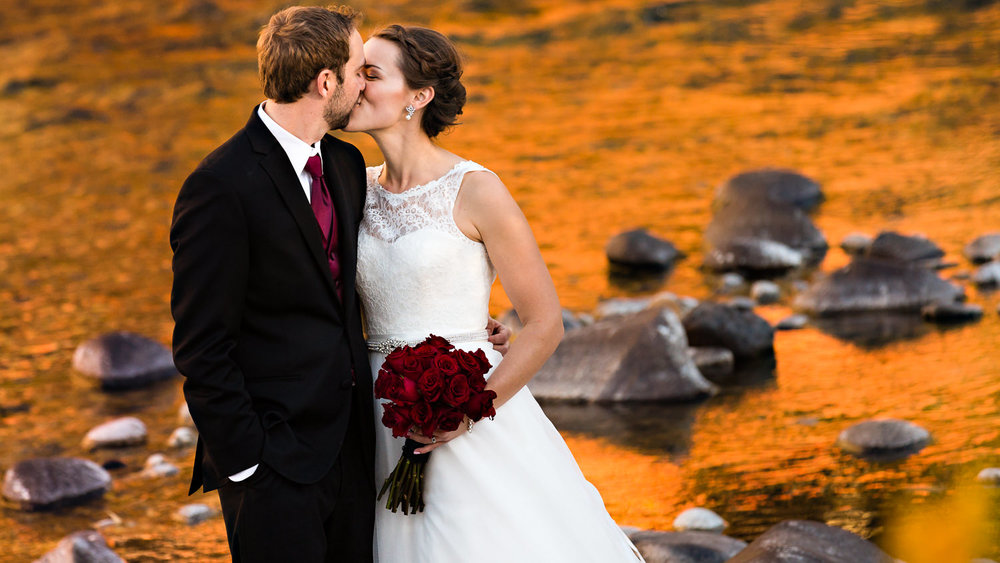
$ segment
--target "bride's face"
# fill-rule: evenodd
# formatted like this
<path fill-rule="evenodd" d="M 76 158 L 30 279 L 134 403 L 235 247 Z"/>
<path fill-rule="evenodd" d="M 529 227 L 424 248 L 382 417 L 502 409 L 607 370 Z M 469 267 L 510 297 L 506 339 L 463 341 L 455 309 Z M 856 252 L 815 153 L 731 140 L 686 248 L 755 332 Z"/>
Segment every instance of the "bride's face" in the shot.
<path fill-rule="evenodd" d="M 414 93 L 407 85 L 402 71 L 398 65 L 400 50 L 393 42 L 378 38 L 372 38 L 364 45 L 367 81 L 364 92 L 352 112 L 349 124 L 343 130 L 348 131 L 370 131 L 388 128 L 405 118 L 406 113 L 404 108 L 413 101 Z"/>

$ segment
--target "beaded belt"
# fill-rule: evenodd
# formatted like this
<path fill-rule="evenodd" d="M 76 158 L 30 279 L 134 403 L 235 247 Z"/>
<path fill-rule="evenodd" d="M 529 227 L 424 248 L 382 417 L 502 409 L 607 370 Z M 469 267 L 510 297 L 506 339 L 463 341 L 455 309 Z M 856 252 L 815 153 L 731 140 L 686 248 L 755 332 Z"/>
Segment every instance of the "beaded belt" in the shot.
<path fill-rule="evenodd" d="M 369 335 L 367 342 L 368 350 L 388 355 L 394 350 L 405 345 L 410 346 L 415 346 L 423 342 L 427 337 L 416 340 L 404 340 L 399 338 L 382 335 Z M 488 340 L 489 335 L 488 330 L 483 330 L 462 334 L 442 336 L 451 343 L 463 342 L 484 341 Z"/>

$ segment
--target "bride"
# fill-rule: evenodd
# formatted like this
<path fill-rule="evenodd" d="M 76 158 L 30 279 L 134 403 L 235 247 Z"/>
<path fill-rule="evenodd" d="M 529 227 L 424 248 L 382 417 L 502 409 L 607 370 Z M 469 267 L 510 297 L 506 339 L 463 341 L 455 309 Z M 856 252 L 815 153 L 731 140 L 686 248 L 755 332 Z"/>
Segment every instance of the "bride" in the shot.
<path fill-rule="evenodd" d="M 641 557 L 607 512 L 597 491 L 584 477 L 564 442 L 525 386 L 558 345 L 563 333 L 559 300 L 528 223 L 503 183 L 491 172 L 436 145 L 431 139 L 455 123 L 466 100 L 460 59 L 454 46 L 440 33 L 424 28 L 393 25 L 374 35 L 365 45 L 368 83 L 345 131 L 364 131 L 374 138 L 386 159 L 383 165 L 369 168 L 366 202 L 359 240 L 358 286 L 366 316 L 372 373 L 377 374 L 387 351 L 398 341 L 415 344 L 431 333 L 445 337 L 462 350 L 484 349 L 494 367 L 486 387 L 496 392 L 496 417 L 472 424 L 467 420 L 455 431 L 409 436 L 424 444 L 418 452 L 434 452 L 425 469 L 425 512 L 408 515 L 388 511 L 380 501 L 376 519 L 375 558 L 381 563 L 487 561 L 504 562 L 641 561 Z M 504 358 L 488 344 L 486 329 L 491 287 L 497 273 L 525 328 Z M 397 439 L 377 420 L 376 482 L 381 485 L 400 456 L 403 439 Z"/>

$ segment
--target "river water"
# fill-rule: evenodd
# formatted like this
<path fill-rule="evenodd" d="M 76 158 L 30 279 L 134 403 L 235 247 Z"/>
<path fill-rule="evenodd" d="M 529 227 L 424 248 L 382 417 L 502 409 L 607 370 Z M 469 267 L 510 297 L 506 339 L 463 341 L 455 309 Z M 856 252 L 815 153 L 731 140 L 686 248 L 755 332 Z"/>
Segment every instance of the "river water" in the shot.
<path fill-rule="evenodd" d="M 447 1 L 434 8 L 402 0 L 365 5 L 365 29 L 398 20 L 428 23 L 454 36 L 467 57 L 470 100 L 460 126 L 440 143 L 499 172 L 531 221 L 565 308 L 586 313 L 603 299 L 666 292 L 712 299 L 718 280 L 700 268 L 714 187 L 738 171 L 774 165 L 798 170 L 822 183 L 827 198 L 813 217 L 833 247 L 851 231 L 921 233 L 938 243 L 957 266 L 941 275 L 973 270 L 960 251 L 977 234 L 1000 231 L 1000 7 L 934 12 L 923 2 L 842 2 L 812 14 L 803 2 L 706 2 L 694 14 L 661 21 L 649 15 L 646 3 L 622 0 L 485 2 Z M 71 370 L 72 352 L 80 342 L 109 330 L 130 330 L 170 344 L 170 254 L 167 239 L 171 208 L 180 184 L 199 159 L 243 124 L 260 98 L 254 63 L 254 34 L 274 7 L 268 2 L 180 1 L 152 11 L 145 2 L 32 1 L 1 7 L 0 98 L 5 105 L 0 162 L 0 469 L 34 456 L 71 455 L 124 462 L 104 500 L 55 512 L 27 513 L 0 505 L 0 560 L 31 561 L 64 535 L 112 516 L 119 522 L 101 530 L 119 553 L 131 561 L 213 560 L 227 555 L 221 518 L 190 528 L 171 519 L 186 502 L 218 503 L 212 495 L 185 497 L 191 452 L 165 449 L 182 400 L 179 379 L 131 393 L 103 393 Z M 850 529 L 909 561 L 966 561 L 973 556 L 1000 558 L 996 492 L 974 483 L 979 469 L 1000 465 L 999 296 L 960 282 L 986 313 L 982 321 L 945 329 L 917 322 L 874 343 L 818 326 L 776 334 L 774 371 L 696 404 L 586 406 L 550 404 L 545 407 L 619 523 L 668 530 L 679 511 L 692 506 L 710 507 L 731 523 L 726 533 L 749 541 L 783 518 L 809 518 Z M 834 447 L 840 430 L 870 417 L 898 417 L 929 429 L 931 445 L 907 459 L 883 464 L 855 459 Z M 615 278 L 608 270 L 602 246 L 613 234 L 640 225 L 673 242 L 688 255 L 668 275 L 640 280 Z M 86 453 L 79 442 L 91 426 L 126 413 L 141 417 L 150 429 L 148 446 Z M 138 475 L 146 456 L 159 450 L 184 469 L 180 476 L 151 481 Z M 791 313 L 792 279 L 783 279 L 783 301 L 756 310 L 773 323 Z M 818 270 L 829 273 L 848 259 L 835 247 Z M 366 137 L 351 135 L 372 165 L 381 160 Z M 497 284 L 490 310 L 499 315 L 510 306 Z"/>

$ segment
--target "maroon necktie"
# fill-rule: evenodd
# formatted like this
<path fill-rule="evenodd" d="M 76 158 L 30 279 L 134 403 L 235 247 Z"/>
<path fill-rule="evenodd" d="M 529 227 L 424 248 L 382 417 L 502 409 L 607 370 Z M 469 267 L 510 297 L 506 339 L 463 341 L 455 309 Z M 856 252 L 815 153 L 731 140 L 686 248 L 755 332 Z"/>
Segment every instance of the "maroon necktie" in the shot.
<path fill-rule="evenodd" d="M 312 178 L 310 197 L 312 209 L 321 229 L 323 237 L 323 245 L 331 273 L 334 280 L 338 297 L 342 300 L 342 292 L 339 263 L 337 259 L 338 242 L 336 217 L 328 189 L 326 185 L 322 171 L 322 162 L 319 155 L 313 155 L 307 161 L 305 168 Z"/>

